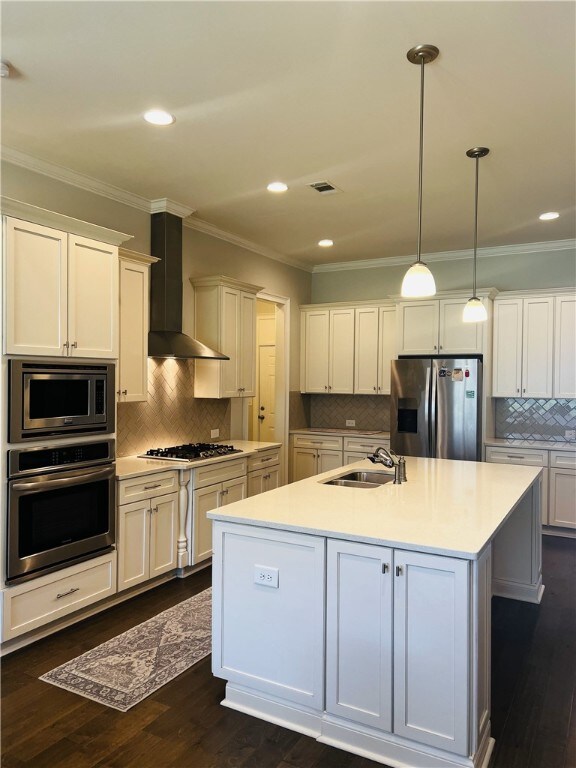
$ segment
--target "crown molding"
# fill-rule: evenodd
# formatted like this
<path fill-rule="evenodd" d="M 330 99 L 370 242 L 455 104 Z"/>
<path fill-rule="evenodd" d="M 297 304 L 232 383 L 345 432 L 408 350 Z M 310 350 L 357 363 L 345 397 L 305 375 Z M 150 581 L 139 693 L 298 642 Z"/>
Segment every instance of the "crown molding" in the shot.
<path fill-rule="evenodd" d="M 480 248 L 477 252 L 477 258 L 504 257 L 514 255 L 520 255 L 532 253 L 550 253 L 576 249 L 576 238 L 569 239 Z M 377 268 L 413 264 L 416 260 L 416 255 L 374 259 L 316 265 L 312 268 L 312 273 L 343 271 Z M 426 263 L 472 259 L 473 255 L 473 249 L 428 253 L 423 255 L 422 260 Z"/>
<path fill-rule="evenodd" d="M 266 247 L 220 229 L 210 223 L 196 217 L 192 217 L 183 221 L 184 226 L 225 241 L 236 246 L 253 252 L 268 258 L 308 272 L 313 272 L 313 267 L 297 260 L 293 259 Z"/>
<path fill-rule="evenodd" d="M 145 198 L 71 169 L 34 157 L 8 147 L 2 146 L 1 150 L 1 157 L 3 161 L 28 169 L 40 174 L 116 201 L 134 208 L 150 213 L 150 201 Z"/>
<path fill-rule="evenodd" d="M 162 198 L 160 199 L 152 200 L 149 205 L 150 213 L 155 214 L 153 213 L 167 212 L 184 219 L 191 215 L 196 211 L 194 209 L 167 198 Z"/>

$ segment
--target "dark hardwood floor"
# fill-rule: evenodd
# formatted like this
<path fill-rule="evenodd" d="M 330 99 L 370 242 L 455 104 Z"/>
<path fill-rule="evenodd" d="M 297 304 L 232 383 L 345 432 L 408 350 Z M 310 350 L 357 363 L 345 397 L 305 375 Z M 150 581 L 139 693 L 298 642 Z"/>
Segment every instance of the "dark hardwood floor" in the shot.
<path fill-rule="evenodd" d="M 45 767 L 175 768 L 376 768 L 379 764 L 321 744 L 312 739 L 219 706 L 225 683 L 212 677 L 208 657 L 124 714 L 38 680 L 38 676 L 209 586 L 211 572 L 205 571 L 185 579 L 173 581 L 2 659 L 2 765 L 6 768 Z M 492 730 L 497 743 L 490 768 L 576 768 L 576 540 L 543 537 L 545 596 L 540 606 L 496 598 L 493 602 L 493 707 Z"/>

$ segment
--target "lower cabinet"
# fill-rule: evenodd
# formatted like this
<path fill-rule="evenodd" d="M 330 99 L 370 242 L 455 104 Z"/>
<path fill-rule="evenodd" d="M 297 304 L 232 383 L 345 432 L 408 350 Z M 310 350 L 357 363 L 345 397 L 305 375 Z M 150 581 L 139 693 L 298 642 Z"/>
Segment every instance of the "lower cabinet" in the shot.
<path fill-rule="evenodd" d="M 329 470 L 338 468 L 342 466 L 342 458 L 343 438 L 339 436 L 315 435 L 308 433 L 294 434 L 292 438 L 292 452 L 291 477 L 293 482 L 322 473 Z"/>
<path fill-rule="evenodd" d="M 550 490 L 549 521 L 550 525 L 576 529 L 576 453 L 572 452 L 551 451 L 550 460 L 550 475 L 549 482 Z"/>
<path fill-rule="evenodd" d="M 530 466 L 543 467 L 541 490 L 541 521 L 543 525 L 548 524 L 549 520 L 548 489 L 549 481 L 548 458 L 548 451 L 536 449 L 519 449 L 511 447 L 504 447 L 486 446 L 486 461 L 492 463 L 516 464 Z"/>
<path fill-rule="evenodd" d="M 178 493 L 172 493 L 132 503 L 120 505 L 118 509 L 118 592 L 177 568 Z"/>
<path fill-rule="evenodd" d="M 254 454 L 247 457 L 248 461 L 247 466 L 248 471 L 247 480 L 247 493 L 248 497 L 254 496 L 280 486 L 280 448 L 271 448 Z"/>
<path fill-rule="evenodd" d="M 377 448 L 381 447 L 386 449 L 390 449 L 390 439 L 380 439 L 369 437 L 360 438 L 356 437 L 345 437 L 343 451 L 344 465 L 350 464 L 362 460 L 366 459 L 368 455 L 374 453 Z"/>

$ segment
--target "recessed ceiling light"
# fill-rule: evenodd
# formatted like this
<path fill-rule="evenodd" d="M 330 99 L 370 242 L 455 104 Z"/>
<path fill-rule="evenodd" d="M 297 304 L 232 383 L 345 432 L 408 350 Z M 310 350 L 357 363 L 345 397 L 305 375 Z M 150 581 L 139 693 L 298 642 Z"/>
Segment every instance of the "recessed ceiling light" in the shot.
<path fill-rule="evenodd" d="M 284 182 L 276 181 L 277 182 L 272 182 L 267 185 L 267 190 L 275 193 L 279 193 L 287 191 L 288 187 Z"/>
<path fill-rule="evenodd" d="M 167 112 L 163 110 L 157 109 L 153 109 L 144 113 L 144 119 L 148 122 L 155 125 L 169 125 L 175 122 L 174 116 Z"/>
<path fill-rule="evenodd" d="M 548 220 L 552 220 L 558 218 L 560 214 L 557 212 L 547 212 L 540 215 L 539 219 L 544 221 Z"/>
<path fill-rule="evenodd" d="M 318 242 L 319 247 L 331 247 L 335 244 L 334 243 L 331 239 L 323 239 Z"/>

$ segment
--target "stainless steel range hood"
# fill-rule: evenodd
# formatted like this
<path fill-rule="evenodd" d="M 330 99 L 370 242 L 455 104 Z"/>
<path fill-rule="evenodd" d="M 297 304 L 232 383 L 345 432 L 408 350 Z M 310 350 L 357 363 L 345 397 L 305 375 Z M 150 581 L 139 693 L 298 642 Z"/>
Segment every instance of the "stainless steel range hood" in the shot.
<path fill-rule="evenodd" d="M 153 357 L 196 358 L 222 360 L 228 360 L 229 357 L 182 333 L 182 218 L 168 212 L 152 213 L 151 220 L 151 254 L 161 260 L 151 265 L 150 318 L 150 331 L 148 335 L 148 356 Z"/>

